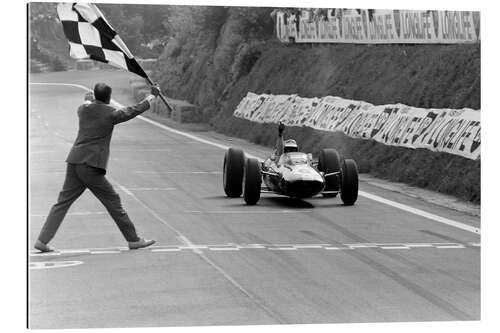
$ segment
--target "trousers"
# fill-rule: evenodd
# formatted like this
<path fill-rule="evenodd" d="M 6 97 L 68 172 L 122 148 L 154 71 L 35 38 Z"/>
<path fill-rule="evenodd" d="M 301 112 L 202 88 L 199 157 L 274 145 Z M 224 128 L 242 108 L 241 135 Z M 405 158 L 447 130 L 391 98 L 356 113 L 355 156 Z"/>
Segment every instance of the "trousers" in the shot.
<path fill-rule="evenodd" d="M 105 170 L 84 164 L 74 164 L 68 163 L 67 165 L 65 181 L 58 197 L 57 203 L 53 205 L 42 228 L 38 238 L 42 243 L 47 244 L 52 240 L 61 224 L 68 210 L 75 200 L 88 188 L 100 201 L 105 207 L 118 227 L 127 242 L 134 242 L 139 240 L 135 228 L 128 215 L 122 206 L 120 197 L 116 192 L 105 176 Z"/>

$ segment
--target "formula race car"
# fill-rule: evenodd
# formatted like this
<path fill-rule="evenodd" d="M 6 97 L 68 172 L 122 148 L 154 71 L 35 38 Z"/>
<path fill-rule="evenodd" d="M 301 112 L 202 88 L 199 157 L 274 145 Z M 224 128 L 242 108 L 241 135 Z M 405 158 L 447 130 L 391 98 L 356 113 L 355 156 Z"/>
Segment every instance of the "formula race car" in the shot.
<path fill-rule="evenodd" d="M 223 168 L 223 187 L 227 197 L 240 197 L 243 193 L 243 198 L 248 205 L 254 205 L 259 201 L 261 193 L 273 193 L 299 199 L 310 198 L 321 193 L 325 197 L 335 197 L 339 193 L 344 205 L 352 205 L 356 202 L 358 194 L 358 170 L 355 161 L 351 159 L 341 159 L 339 153 L 334 149 L 324 149 L 320 151 L 318 160 L 313 162 L 312 155 L 300 152 L 291 152 L 285 153 L 280 156 L 272 156 L 261 162 L 255 158 L 246 157 L 242 149 L 230 148 L 225 153 Z"/>

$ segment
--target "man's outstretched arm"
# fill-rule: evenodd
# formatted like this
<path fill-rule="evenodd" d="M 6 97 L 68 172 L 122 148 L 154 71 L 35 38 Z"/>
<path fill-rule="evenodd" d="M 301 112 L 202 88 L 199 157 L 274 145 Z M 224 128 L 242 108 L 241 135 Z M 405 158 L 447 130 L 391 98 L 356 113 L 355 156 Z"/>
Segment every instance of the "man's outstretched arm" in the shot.
<path fill-rule="evenodd" d="M 125 107 L 120 109 L 116 109 L 113 113 L 113 120 L 114 124 L 122 123 L 131 119 L 139 115 L 149 109 L 151 101 L 158 96 L 160 92 L 159 87 L 156 85 L 151 87 L 151 93 L 144 100 L 137 104 L 132 106 Z"/>

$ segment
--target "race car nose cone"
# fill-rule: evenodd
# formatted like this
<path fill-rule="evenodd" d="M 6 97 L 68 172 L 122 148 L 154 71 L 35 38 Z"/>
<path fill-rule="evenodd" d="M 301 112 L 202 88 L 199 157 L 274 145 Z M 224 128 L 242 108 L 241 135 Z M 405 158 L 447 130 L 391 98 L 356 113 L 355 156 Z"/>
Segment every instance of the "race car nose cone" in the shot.
<path fill-rule="evenodd" d="M 321 192 L 324 188 L 324 184 L 322 181 L 314 180 L 295 180 L 293 181 L 286 181 L 284 185 L 286 193 L 291 197 L 302 198 L 306 198 L 311 197 Z"/>

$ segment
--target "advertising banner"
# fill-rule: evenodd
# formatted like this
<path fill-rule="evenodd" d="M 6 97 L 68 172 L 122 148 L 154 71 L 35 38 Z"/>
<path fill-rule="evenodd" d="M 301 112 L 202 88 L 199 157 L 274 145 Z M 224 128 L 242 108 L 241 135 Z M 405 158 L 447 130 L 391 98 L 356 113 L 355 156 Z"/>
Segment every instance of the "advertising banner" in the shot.
<path fill-rule="evenodd" d="M 319 130 L 333 132 L 340 131 L 353 138 L 372 139 L 387 145 L 397 146 L 415 149 L 421 148 L 458 155 L 470 159 L 478 159 L 480 155 L 480 133 L 481 127 L 479 110 L 465 109 L 426 109 L 413 107 L 401 104 L 375 105 L 361 101 L 350 100 L 331 96 L 319 98 L 303 98 L 296 95 L 282 95 L 256 94 L 249 92 L 245 98 L 240 102 L 233 114 L 237 117 L 260 123 L 277 123 L 281 121 L 289 126 L 305 126 Z"/>
<path fill-rule="evenodd" d="M 275 11 L 276 35 L 282 42 L 309 43 L 363 43 L 367 44 L 386 43 L 416 44 L 435 43 L 447 44 L 454 43 L 475 43 L 480 41 L 480 17 L 479 12 L 469 11 L 402 10 L 322 9 L 296 9 Z"/>

